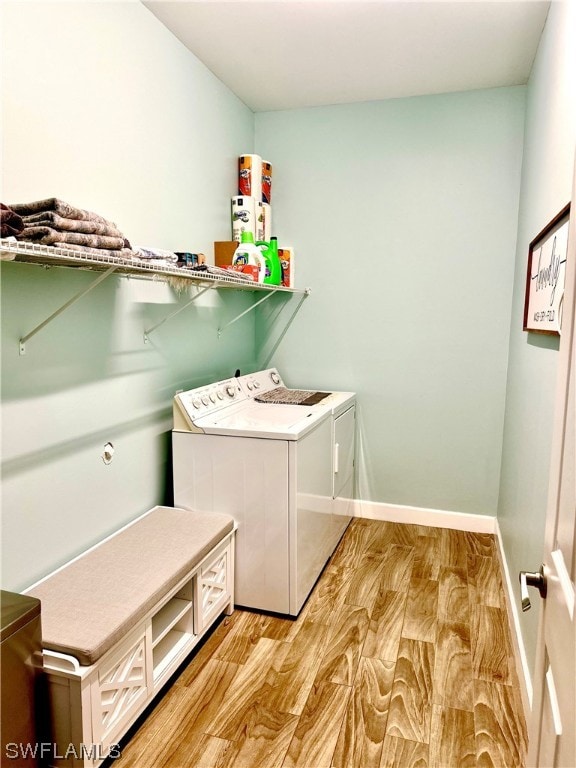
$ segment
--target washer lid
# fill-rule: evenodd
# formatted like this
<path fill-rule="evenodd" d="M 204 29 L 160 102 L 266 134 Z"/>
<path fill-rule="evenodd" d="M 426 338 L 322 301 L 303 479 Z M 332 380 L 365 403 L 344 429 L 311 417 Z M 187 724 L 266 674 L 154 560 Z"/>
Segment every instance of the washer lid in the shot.
<path fill-rule="evenodd" d="M 196 425 L 206 433 L 212 434 L 233 435 L 256 437 L 276 438 L 294 440 L 300 437 L 317 423 L 320 417 L 324 416 L 331 411 L 326 409 L 322 411 L 309 406 L 265 404 L 252 401 L 250 404 L 228 413 L 224 412 L 216 413 L 196 421 Z"/>

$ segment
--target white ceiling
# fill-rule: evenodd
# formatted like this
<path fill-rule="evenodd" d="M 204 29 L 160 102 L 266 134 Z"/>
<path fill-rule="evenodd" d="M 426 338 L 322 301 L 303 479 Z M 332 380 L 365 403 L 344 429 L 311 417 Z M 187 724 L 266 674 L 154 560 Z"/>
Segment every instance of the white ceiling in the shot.
<path fill-rule="evenodd" d="M 422 0 L 250 0 L 150 0 L 143 4 L 254 112 L 355 102 L 522 84 L 527 82 L 550 2 L 479 0 L 475 2 Z"/>

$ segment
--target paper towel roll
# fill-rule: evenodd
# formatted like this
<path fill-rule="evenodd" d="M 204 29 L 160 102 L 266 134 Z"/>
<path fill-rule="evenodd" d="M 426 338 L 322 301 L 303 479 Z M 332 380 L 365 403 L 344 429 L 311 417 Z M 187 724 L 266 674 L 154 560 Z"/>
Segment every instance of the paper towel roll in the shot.
<path fill-rule="evenodd" d="M 254 198 L 250 196 L 234 196 L 231 200 L 232 240 L 240 242 L 242 237 L 242 233 L 247 231 L 252 232 L 256 240 L 256 202 Z"/>
<path fill-rule="evenodd" d="M 266 203 L 262 203 L 262 208 L 264 216 L 264 235 L 263 239 L 266 241 L 269 241 L 272 234 L 272 210 L 270 205 Z"/>
<path fill-rule="evenodd" d="M 261 161 L 262 171 L 262 202 L 271 204 L 272 173 L 272 166 L 270 162 L 263 160 Z"/>
<path fill-rule="evenodd" d="M 244 154 L 239 157 L 239 170 L 238 189 L 239 195 L 254 197 L 256 201 L 262 201 L 262 160 L 260 156 L 255 154 Z"/>

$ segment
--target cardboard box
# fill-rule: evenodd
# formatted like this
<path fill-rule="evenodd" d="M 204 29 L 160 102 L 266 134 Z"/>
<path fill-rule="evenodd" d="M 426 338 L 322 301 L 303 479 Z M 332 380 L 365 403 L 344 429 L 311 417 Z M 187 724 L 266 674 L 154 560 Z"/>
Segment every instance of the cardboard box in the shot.
<path fill-rule="evenodd" d="M 218 242 L 214 242 L 214 265 L 218 267 L 224 267 L 232 264 L 232 257 L 239 243 L 236 241 L 220 241 Z"/>

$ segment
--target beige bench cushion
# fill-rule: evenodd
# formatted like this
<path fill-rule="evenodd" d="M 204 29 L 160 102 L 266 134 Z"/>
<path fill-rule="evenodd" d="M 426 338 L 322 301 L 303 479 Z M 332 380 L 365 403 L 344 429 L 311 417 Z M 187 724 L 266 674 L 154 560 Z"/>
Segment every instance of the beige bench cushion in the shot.
<path fill-rule="evenodd" d="M 45 648 L 73 655 L 83 665 L 93 664 L 143 618 L 165 594 L 182 580 L 225 535 L 233 530 L 234 521 L 229 515 L 217 513 L 203 513 L 167 507 L 156 507 L 133 524 L 33 587 L 27 594 L 40 599 L 43 642 Z"/>

